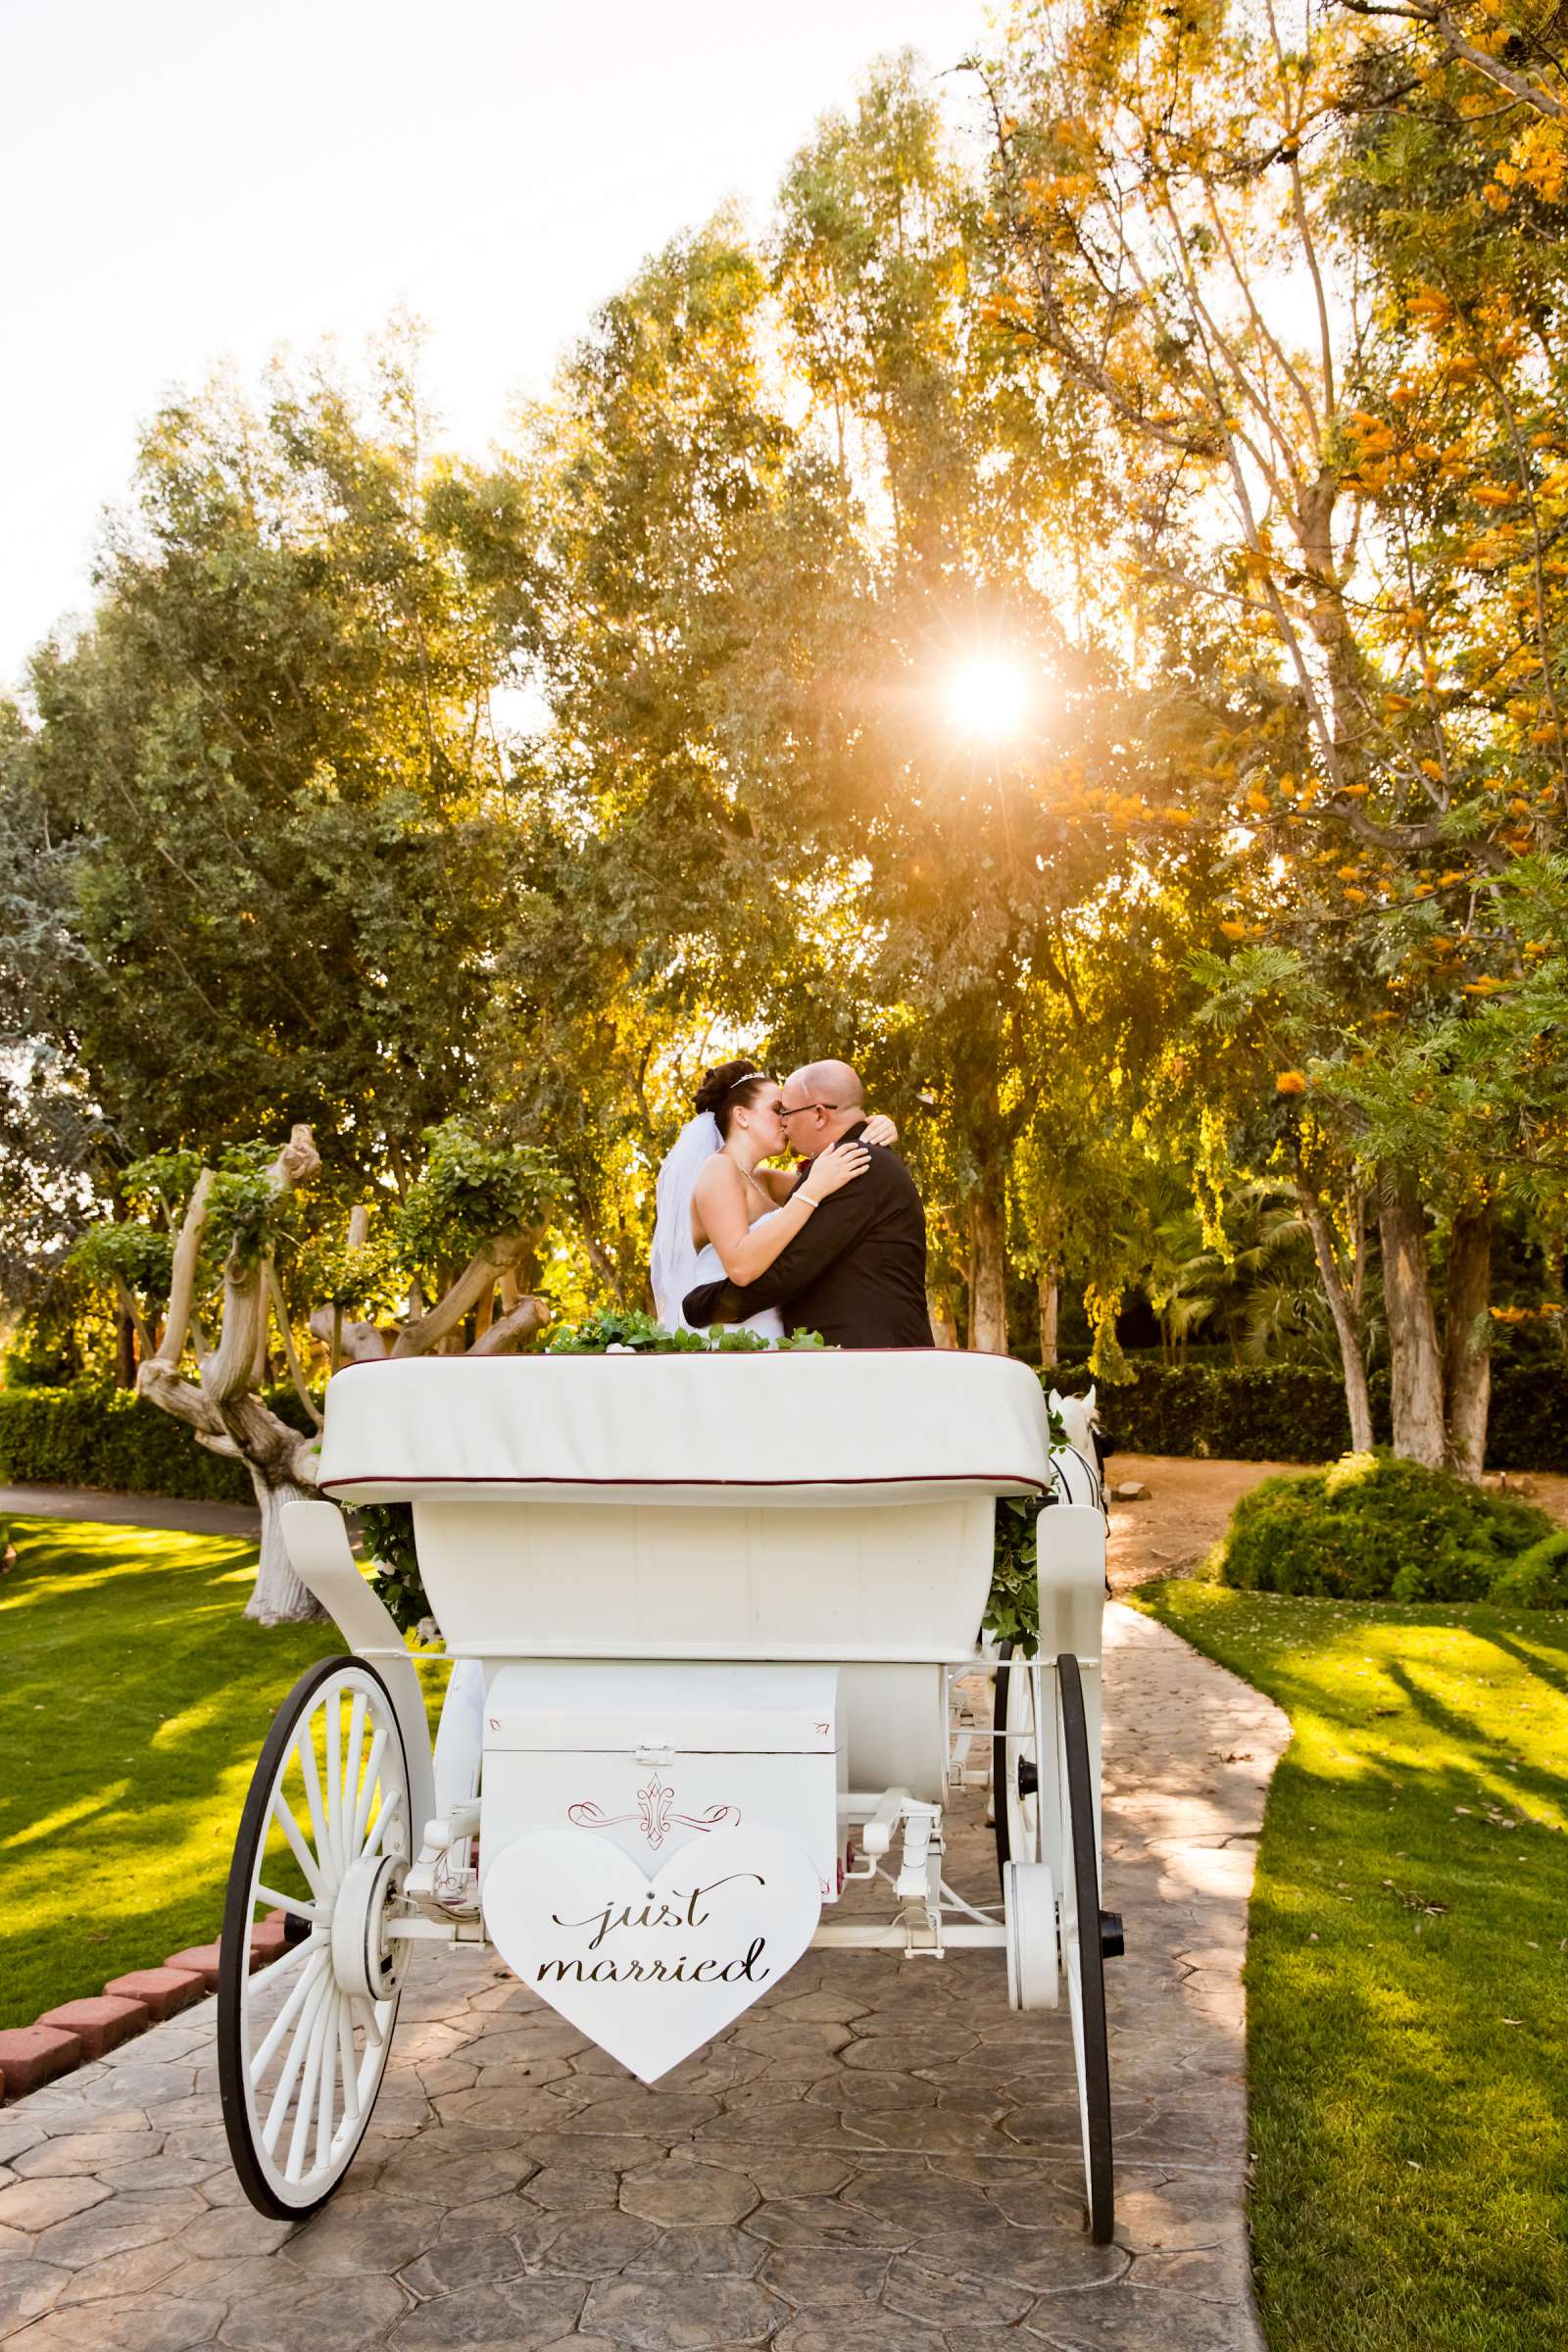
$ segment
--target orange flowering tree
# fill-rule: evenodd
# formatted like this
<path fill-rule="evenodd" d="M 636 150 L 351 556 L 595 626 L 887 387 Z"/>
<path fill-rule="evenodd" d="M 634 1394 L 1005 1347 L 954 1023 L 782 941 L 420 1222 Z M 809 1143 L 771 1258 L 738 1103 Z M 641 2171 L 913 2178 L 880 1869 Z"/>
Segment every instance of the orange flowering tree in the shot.
<path fill-rule="evenodd" d="M 1492 1214 L 1522 1157 L 1491 1147 L 1509 1127 L 1547 1152 L 1533 1077 L 1511 1102 L 1497 1101 L 1472 1044 L 1492 1004 L 1555 996 L 1565 950 L 1550 874 L 1568 783 L 1563 581 L 1568 578 L 1568 388 L 1558 328 L 1565 246 L 1557 116 L 1520 101 L 1499 120 L 1496 79 L 1451 46 L 1424 59 L 1413 105 L 1407 40 L 1445 36 L 1437 16 L 1409 31 L 1275 5 L 1106 11 L 1079 0 L 1017 10 L 1009 49 L 987 84 L 993 126 L 991 313 L 1085 401 L 1103 448 L 1104 597 L 1203 705 L 1210 736 L 1177 796 L 1222 857 L 1229 893 L 1199 980 L 1209 1040 L 1229 1047 L 1215 1100 L 1237 1110 L 1235 1048 L 1245 1041 L 1292 1120 L 1297 1174 L 1332 1222 L 1348 1168 L 1377 1203 L 1398 1451 L 1478 1474 L 1485 1443 Z M 1316 1250 L 1332 1301 L 1335 1236 Z"/>

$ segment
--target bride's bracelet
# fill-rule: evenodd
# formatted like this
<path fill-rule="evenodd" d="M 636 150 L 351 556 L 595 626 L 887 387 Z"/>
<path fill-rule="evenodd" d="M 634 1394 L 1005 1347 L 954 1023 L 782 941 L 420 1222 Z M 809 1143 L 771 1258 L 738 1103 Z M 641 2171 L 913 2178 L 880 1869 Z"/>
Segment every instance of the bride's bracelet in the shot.
<path fill-rule="evenodd" d="M 813 1208 L 821 1203 L 818 1197 L 810 1196 L 803 1190 L 795 1196 L 797 1200 Z"/>

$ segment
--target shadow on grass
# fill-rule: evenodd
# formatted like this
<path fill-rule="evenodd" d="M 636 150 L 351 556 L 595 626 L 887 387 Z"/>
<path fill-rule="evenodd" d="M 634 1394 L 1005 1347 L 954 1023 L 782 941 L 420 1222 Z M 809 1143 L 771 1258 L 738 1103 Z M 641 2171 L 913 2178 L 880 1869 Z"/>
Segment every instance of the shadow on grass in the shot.
<path fill-rule="evenodd" d="M 1544 1683 L 1561 1696 L 1568 1697 L 1568 1634 L 1549 1644 L 1563 1651 L 1564 1664 L 1560 1667 L 1550 1663 L 1508 1634 L 1497 1629 L 1489 1629 L 1489 1637 L 1496 1647 Z"/>

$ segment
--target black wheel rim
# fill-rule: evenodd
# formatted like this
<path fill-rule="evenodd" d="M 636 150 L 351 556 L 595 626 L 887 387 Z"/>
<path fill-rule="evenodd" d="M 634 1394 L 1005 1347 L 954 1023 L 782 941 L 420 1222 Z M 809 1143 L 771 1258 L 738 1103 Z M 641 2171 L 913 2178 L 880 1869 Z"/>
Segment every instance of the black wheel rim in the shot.
<path fill-rule="evenodd" d="M 1096 1803 L 1080 1671 L 1076 1657 L 1061 1655 L 1056 1665 L 1072 1852 L 1071 1857 L 1076 1913 L 1082 2042 L 1083 2089 L 1087 2122 L 1086 2158 L 1090 2233 L 1095 2244 L 1109 2244 L 1114 2229 L 1113 2148 L 1096 1829 Z"/>

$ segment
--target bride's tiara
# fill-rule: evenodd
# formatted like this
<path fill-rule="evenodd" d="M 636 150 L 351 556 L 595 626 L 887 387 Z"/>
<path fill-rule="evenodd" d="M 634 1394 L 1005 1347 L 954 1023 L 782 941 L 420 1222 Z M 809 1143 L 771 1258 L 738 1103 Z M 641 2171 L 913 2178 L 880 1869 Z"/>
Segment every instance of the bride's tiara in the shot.
<path fill-rule="evenodd" d="M 754 1070 L 744 1074 L 730 1085 L 726 1090 L 726 1097 L 742 1087 L 750 1085 L 759 1080 L 763 1080 L 767 1082 L 777 1084 L 777 1080 L 770 1077 L 768 1073 L 759 1070 Z"/>

